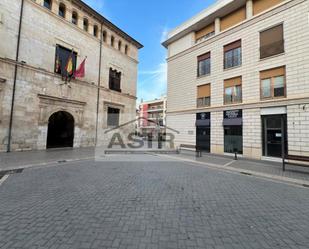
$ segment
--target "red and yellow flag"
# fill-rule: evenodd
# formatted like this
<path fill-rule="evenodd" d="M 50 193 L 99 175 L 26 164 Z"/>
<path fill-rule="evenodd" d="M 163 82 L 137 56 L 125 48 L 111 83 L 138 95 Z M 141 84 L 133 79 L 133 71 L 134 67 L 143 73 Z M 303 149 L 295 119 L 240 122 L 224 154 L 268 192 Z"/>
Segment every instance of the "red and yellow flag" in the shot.
<path fill-rule="evenodd" d="M 72 76 L 73 74 L 73 52 L 72 52 L 69 57 L 67 62 L 65 70 L 66 70 L 68 76 Z"/>

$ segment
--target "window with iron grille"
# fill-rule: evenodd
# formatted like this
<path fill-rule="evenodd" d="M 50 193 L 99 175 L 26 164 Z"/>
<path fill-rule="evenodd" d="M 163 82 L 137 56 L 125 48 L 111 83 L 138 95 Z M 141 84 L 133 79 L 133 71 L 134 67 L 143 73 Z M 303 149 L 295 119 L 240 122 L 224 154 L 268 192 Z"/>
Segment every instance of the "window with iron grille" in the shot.
<path fill-rule="evenodd" d="M 60 45 L 56 45 L 55 67 L 55 73 L 59 74 L 63 76 L 68 76 L 63 74 L 65 74 L 65 69 L 70 56 L 72 55 L 73 63 L 73 72 L 76 70 L 77 54 L 76 52 L 71 53 L 73 51 Z"/>
<path fill-rule="evenodd" d="M 109 89 L 116 91 L 121 92 L 121 72 L 117 72 L 117 70 L 112 70 L 114 69 L 110 68 L 109 79 Z"/>
<path fill-rule="evenodd" d="M 108 108 L 107 125 L 110 126 L 119 126 L 119 119 L 120 113 L 120 109 L 109 107 Z"/>

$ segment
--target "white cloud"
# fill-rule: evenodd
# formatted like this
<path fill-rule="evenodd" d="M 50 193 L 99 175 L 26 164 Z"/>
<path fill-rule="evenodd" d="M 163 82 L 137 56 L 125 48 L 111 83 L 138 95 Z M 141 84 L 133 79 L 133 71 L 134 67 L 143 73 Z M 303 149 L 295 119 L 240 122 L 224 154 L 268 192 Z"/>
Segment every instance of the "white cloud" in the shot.
<path fill-rule="evenodd" d="M 159 97 L 163 95 L 166 95 L 167 77 L 167 64 L 164 58 L 164 61 L 157 66 L 154 70 L 150 71 L 141 71 L 139 74 L 143 76 L 143 80 L 139 83 L 139 87 L 138 94 L 139 100 L 143 99 L 144 100 L 151 100 Z"/>
<path fill-rule="evenodd" d="M 167 65 L 166 61 L 165 56 L 165 54 L 161 61 L 153 70 L 145 71 L 139 71 L 139 75 L 142 80 L 138 82 L 138 95 L 139 101 L 142 99 L 146 101 L 146 100 L 150 100 L 161 97 L 162 95 L 166 95 L 167 87 Z M 166 40 L 167 39 L 168 31 L 169 30 L 167 26 L 164 26 L 162 31 L 161 33 L 160 42 L 162 42 Z"/>
<path fill-rule="evenodd" d="M 160 41 L 161 43 L 167 40 L 168 36 L 168 34 L 169 30 L 167 26 L 166 25 L 163 29 L 162 34 L 161 32 L 161 37 Z"/>

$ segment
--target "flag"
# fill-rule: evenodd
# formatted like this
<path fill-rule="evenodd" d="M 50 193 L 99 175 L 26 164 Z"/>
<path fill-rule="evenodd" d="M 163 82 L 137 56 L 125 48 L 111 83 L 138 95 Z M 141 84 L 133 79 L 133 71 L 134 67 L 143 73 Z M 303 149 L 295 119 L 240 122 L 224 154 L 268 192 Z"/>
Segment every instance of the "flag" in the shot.
<path fill-rule="evenodd" d="M 71 52 L 66 65 L 65 70 L 67 74 L 67 77 L 71 77 L 73 74 L 73 49 L 72 52 Z"/>
<path fill-rule="evenodd" d="M 60 55 L 57 55 L 56 62 L 56 64 L 55 69 L 56 73 L 61 73 L 61 62 L 59 56 Z"/>
<path fill-rule="evenodd" d="M 78 68 L 74 73 L 74 77 L 79 78 L 84 78 L 85 76 L 85 64 L 87 57 L 86 57 L 82 62 Z"/>

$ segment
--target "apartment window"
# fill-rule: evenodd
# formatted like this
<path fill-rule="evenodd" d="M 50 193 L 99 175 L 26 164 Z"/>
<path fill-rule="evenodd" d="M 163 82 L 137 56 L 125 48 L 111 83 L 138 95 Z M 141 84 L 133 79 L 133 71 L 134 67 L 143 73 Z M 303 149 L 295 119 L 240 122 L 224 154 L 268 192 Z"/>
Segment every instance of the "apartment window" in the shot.
<path fill-rule="evenodd" d="M 209 84 L 205 84 L 207 85 L 198 86 L 197 91 L 197 106 L 198 108 L 202 107 L 206 107 L 211 105 L 211 97 L 210 99 L 211 93 L 211 85 Z"/>
<path fill-rule="evenodd" d="M 211 67 L 211 63 L 210 52 L 207 53 L 203 55 L 199 56 L 198 57 L 198 77 L 210 74 Z"/>
<path fill-rule="evenodd" d="M 234 42 L 225 46 L 224 47 L 224 69 L 232 68 L 238 66 L 240 66 L 242 63 L 241 44 L 241 40 Z"/>
<path fill-rule="evenodd" d="M 125 52 L 126 56 L 128 53 L 128 49 L 129 49 L 127 44 L 126 46 L 125 44 Z"/>
<path fill-rule="evenodd" d="M 66 70 L 65 69 L 70 56 L 72 55 L 73 61 L 73 70 L 74 72 L 76 68 L 77 54 L 76 52 L 71 53 L 73 51 L 60 45 L 56 45 L 56 49 L 55 68 L 55 73 L 59 74 L 63 76 L 69 76 L 64 74 L 66 74 Z"/>
<path fill-rule="evenodd" d="M 109 107 L 108 108 L 107 125 L 110 126 L 119 126 L 119 119 L 120 113 L 120 109 Z"/>
<path fill-rule="evenodd" d="M 52 5 L 52 1 L 50 0 L 44 0 L 44 7 L 50 10 L 51 10 Z"/>
<path fill-rule="evenodd" d="M 74 11 L 72 14 L 72 23 L 75 25 L 79 24 L 78 23 L 78 16 L 77 12 Z"/>
<path fill-rule="evenodd" d="M 98 35 L 98 26 L 96 25 L 94 25 L 93 30 L 93 34 L 96 38 Z"/>
<path fill-rule="evenodd" d="M 261 32 L 260 33 L 260 58 L 262 59 L 279 54 L 283 53 L 284 51 L 284 46 L 283 27 L 283 23 L 279 25 Z"/>
<path fill-rule="evenodd" d="M 115 40 L 114 36 L 111 36 L 111 46 L 114 47 Z"/>
<path fill-rule="evenodd" d="M 281 67 L 279 68 L 278 68 L 267 70 L 260 72 L 261 84 L 261 99 L 281 98 L 286 96 L 285 67 Z"/>
<path fill-rule="evenodd" d="M 84 18 L 83 23 L 83 29 L 88 32 L 89 24 L 88 19 Z"/>
<path fill-rule="evenodd" d="M 112 70 L 114 69 L 110 68 L 109 79 L 109 89 L 116 91 L 121 92 L 121 72 L 117 72 L 117 70 Z"/>
<path fill-rule="evenodd" d="M 118 43 L 118 50 L 121 51 L 122 46 L 122 42 L 120 40 Z"/>
<path fill-rule="evenodd" d="M 64 18 L 65 18 L 66 8 L 66 6 L 62 3 L 60 3 L 58 13 L 58 15 Z"/>
<path fill-rule="evenodd" d="M 229 79 L 224 81 L 224 104 L 230 104 L 241 103 L 242 101 L 242 79 L 241 77 L 237 77 L 235 78 Z"/>

